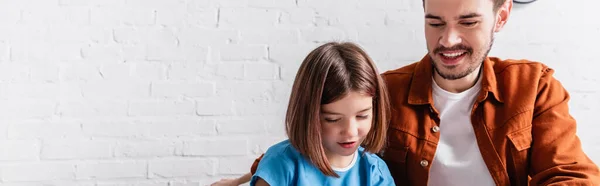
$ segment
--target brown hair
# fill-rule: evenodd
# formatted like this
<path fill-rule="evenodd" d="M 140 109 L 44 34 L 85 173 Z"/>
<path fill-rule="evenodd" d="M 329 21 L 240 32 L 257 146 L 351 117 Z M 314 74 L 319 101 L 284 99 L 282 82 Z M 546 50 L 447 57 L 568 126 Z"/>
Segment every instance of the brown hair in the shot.
<path fill-rule="evenodd" d="M 492 0 L 494 3 L 493 8 L 494 12 L 498 10 L 507 0 Z M 424 1 L 426 0 L 421 1 L 424 3 Z M 424 4 L 422 5 L 425 6 Z"/>
<path fill-rule="evenodd" d="M 322 143 L 320 115 L 321 105 L 331 103 L 342 98 L 351 91 L 356 91 L 373 97 L 373 122 L 370 130 L 362 144 L 366 152 L 377 153 L 384 147 L 389 115 L 389 110 L 387 91 L 375 65 L 368 55 L 358 46 L 352 43 L 343 43 L 331 42 L 322 45 L 310 52 L 301 65 L 296 75 L 291 94 L 285 120 L 287 134 L 292 145 L 325 175 L 338 177 L 331 167 L 326 157 Z"/>

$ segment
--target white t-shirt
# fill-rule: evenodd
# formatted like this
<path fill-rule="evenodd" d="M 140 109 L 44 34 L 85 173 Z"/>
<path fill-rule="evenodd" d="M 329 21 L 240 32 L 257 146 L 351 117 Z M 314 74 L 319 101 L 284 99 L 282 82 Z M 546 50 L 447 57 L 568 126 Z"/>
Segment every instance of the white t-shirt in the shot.
<path fill-rule="evenodd" d="M 440 138 L 430 170 L 428 185 L 433 186 L 443 185 L 446 186 L 460 186 L 475 185 L 480 186 L 495 185 L 480 152 L 471 122 L 471 113 L 475 100 L 481 89 L 481 77 L 473 87 L 460 93 L 453 93 L 446 91 L 441 88 L 433 81 L 433 94 L 434 106 L 439 113 L 440 119 Z"/>

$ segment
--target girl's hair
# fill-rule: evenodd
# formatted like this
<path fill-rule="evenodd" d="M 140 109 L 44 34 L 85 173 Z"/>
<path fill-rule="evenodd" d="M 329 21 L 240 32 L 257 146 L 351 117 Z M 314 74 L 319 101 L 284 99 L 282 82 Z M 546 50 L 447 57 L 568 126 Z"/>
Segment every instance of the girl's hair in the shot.
<path fill-rule="evenodd" d="M 373 122 L 369 132 L 361 145 L 368 152 L 377 153 L 384 147 L 389 116 L 389 106 L 387 92 L 383 80 L 379 74 L 376 66 L 367 54 L 357 45 L 347 42 L 342 43 L 332 42 L 320 46 L 309 53 L 301 65 L 295 78 L 286 115 L 286 132 L 292 145 L 322 172 L 326 175 L 338 177 L 331 167 L 326 157 L 322 142 L 320 117 L 321 105 L 331 103 L 342 98 L 352 91 L 359 92 L 373 97 Z"/>

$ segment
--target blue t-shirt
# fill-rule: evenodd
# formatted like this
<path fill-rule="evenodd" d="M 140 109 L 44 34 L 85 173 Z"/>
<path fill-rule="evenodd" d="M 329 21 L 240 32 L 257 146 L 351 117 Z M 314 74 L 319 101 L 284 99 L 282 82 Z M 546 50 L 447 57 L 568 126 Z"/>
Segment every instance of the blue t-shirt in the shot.
<path fill-rule="evenodd" d="M 377 156 L 368 152 L 364 153 L 364 148 L 359 147 L 352 164 L 344 170 L 334 170 L 340 177 L 338 178 L 325 175 L 305 158 L 290 144 L 289 140 L 285 140 L 269 148 L 259 163 L 256 173 L 252 177 L 250 185 L 254 186 L 259 177 L 272 186 L 298 185 L 301 186 L 308 185 L 312 186 L 317 185 L 371 186 L 377 185 L 390 186 L 395 185 L 387 166 L 383 160 Z"/>

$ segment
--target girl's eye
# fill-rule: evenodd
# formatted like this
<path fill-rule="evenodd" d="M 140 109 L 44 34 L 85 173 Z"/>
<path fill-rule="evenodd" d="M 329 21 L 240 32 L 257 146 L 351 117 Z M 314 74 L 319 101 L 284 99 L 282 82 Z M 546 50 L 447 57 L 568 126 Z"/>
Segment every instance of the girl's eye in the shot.
<path fill-rule="evenodd" d="M 366 119 L 370 116 L 368 115 L 358 115 L 357 118 L 362 119 Z"/>
<path fill-rule="evenodd" d="M 324 120 L 329 123 L 334 123 L 340 120 L 341 119 L 333 119 L 325 118 Z"/>

